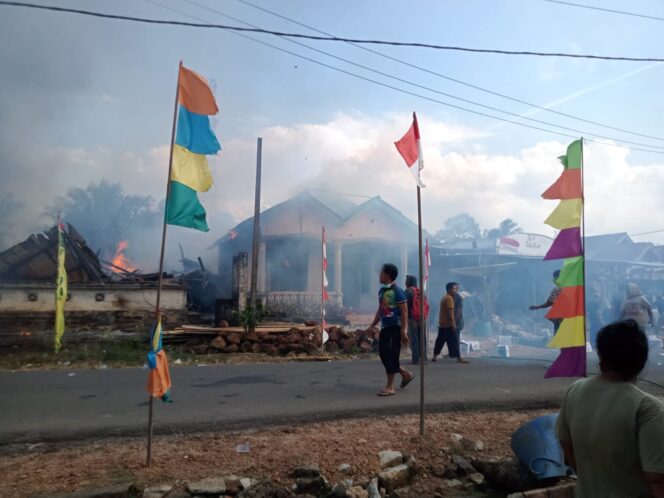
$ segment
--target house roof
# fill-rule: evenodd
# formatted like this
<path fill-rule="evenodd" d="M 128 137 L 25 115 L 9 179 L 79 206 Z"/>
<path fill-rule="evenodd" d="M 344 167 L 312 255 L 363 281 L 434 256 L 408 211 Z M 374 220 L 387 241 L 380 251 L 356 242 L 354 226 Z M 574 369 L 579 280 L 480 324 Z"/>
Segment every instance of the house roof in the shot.
<path fill-rule="evenodd" d="M 55 281 L 57 270 L 57 249 L 58 243 L 57 226 L 45 232 L 32 235 L 22 242 L 0 253 L 0 281 L 10 282 L 21 281 Z M 67 225 L 64 238 L 65 252 L 65 265 L 68 276 L 69 282 L 101 282 L 105 277 L 98 258 L 88 246 L 85 240 L 71 225 Z"/>
<path fill-rule="evenodd" d="M 359 205 L 348 200 L 344 195 L 325 190 L 306 190 L 291 198 L 261 212 L 261 231 L 263 237 L 298 235 L 306 235 L 314 237 L 320 237 L 321 226 L 326 226 L 329 240 L 347 240 L 378 239 L 405 242 L 417 239 L 417 225 L 402 213 L 379 197 L 374 197 Z M 253 230 L 253 216 L 242 222 L 217 241 L 217 245 L 230 240 L 240 239 L 244 242 L 249 241 Z"/>

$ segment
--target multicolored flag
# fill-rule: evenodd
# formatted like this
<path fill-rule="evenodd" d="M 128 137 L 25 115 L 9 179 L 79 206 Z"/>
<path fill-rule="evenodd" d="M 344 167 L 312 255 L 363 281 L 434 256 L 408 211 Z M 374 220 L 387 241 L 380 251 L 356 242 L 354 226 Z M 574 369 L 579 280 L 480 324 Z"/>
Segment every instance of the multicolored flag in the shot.
<path fill-rule="evenodd" d="M 172 400 L 170 391 L 171 387 L 171 381 L 167 357 L 162 345 L 162 330 L 161 319 L 158 319 L 151 332 L 150 344 L 151 348 L 147 356 L 149 371 L 148 385 L 147 389 L 150 396 L 161 399 L 161 400 L 171 404 Z"/>
<path fill-rule="evenodd" d="M 544 377 L 581 377 L 586 375 L 585 289 L 585 268 L 584 251 L 581 228 L 583 219 L 584 200 L 582 179 L 583 157 L 583 146 L 581 138 L 568 146 L 566 155 L 559 158 L 564 166 L 564 171 L 557 181 L 541 195 L 546 199 L 559 199 L 560 203 L 544 223 L 561 230 L 544 259 L 549 260 L 565 259 L 556 284 L 561 288 L 561 292 L 547 315 L 547 319 L 559 319 L 563 321 L 547 347 L 558 348 L 562 351 Z"/>
<path fill-rule="evenodd" d="M 207 192 L 211 187 L 214 181 L 205 155 L 214 155 L 222 148 L 211 128 L 208 116 L 216 114 L 218 110 L 212 91 L 204 78 L 195 72 L 180 65 L 178 91 L 179 107 L 176 136 L 172 152 L 170 181 L 166 206 L 166 223 L 196 229 L 205 232 L 209 230 L 206 219 L 206 211 L 197 198 L 197 192 Z"/>
<path fill-rule="evenodd" d="M 67 274 L 65 265 L 66 251 L 64 243 L 64 225 L 58 215 L 57 227 L 58 233 L 57 266 L 56 288 L 55 295 L 55 334 L 54 349 L 57 354 L 62 346 L 61 341 L 65 331 L 65 324 L 64 309 L 67 298 L 68 290 Z"/>
<path fill-rule="evenodd" d="M 413 111 L 413 122 L 411 126 L 404 136 L 399 141 L 395 142 L 395 146 L 413 175 L 419 188 L 425 187 L 421 179 L 420 173 L 423 168 L 423 160 L 419 129 L 416 113 Z"/>

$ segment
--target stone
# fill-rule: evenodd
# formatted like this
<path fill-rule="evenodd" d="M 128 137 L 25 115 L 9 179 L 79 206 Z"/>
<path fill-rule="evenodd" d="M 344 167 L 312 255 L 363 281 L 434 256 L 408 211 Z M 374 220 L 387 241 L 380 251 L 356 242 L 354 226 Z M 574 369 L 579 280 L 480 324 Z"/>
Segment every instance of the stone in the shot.
<path fill-rule="evenodd" d="M 259 343 L 253 343 L 251 347 L 251 352 L 254 353 L 260 353 L 262 350 L 262 345 Z"/>
<path fill-rule="evenodd" d="M 452 480 L 447 480 L 445 481 L 445 485 L 449 488 L 457 488 L 462 486 L 463 484 L 460 480 L 456 479 L 450 479 Z"/>
<path fill-rule="evenodd" d="M 241 342 L 241 337 L 239 334 L 233 333 L 232 334 L 228 334 L 226 337 L 226 341 L 228 344 L 232 344 L 239 345 Z"/>
<path fill-rule="evenodd" d="M 450 436 L 450 440 L 452 443 L 456 443 L 459 444 L 463 441 L 464 437 L 460 434 L 456 433 L 452 433 Z"/>
<path fill-rule="evenodd" d="M 162 498 L 172 490 L 172 486 L 167 484 L 161 484 L 163 485 L 154 486 L 146 488 L 143 492 L 142 497 L 145 498 Z"/>
<path fill-rule="evenodd" d="M 262 351 L 266 354 L 267 354 L 271 356 L 276 356 L 277 354 L 277 348 L 275 345 L 271 344 L 262 344 Z"/>
<path fill-rule="evenodd" d="M 237 353 L 239 350 L 239 346 L 236 344 L 231 344 L 222 350 L 226 353 Z"/>
<path fill-rule="evenodd" d="M 271 481 L 267 480 L 262 480 L 255 483 L 250 488 L 246 489 L 239 494 L 237 498 L 292 498 L 294 494 L 282 487 L 277 485 Z"/>
<path fill-rule="evenodd" d="M 468 476 L 469 478 L 475 485 L 480 486 L 484 484 L 485 483 L 485 479 L 483 475 L 478 472 L 474 472 L 476 473 L 471 474 Z"/>
<path fill-rule="evenodd" d="M 374 477 L 371 481 L 367 488 L 366 487 L 369 497 L 370 498 L 381 498 L 381 495 L 379 489 L 378 479 Z"/>
<path fill-rule="evenodd" d="M 357 443 L 363 445 L 367 444 L 369 442 L 365 439 L 361 438 L 359 439 L 358 439 Z"/>
<path fill-rule="evenodd" d="M 352 467 L 350 464 L 344 463 L 340 465 L 339 464 L 338 470 L 341 474 L 346 475 L 350 475 L 352 472 Z"/>
<path fill-rule="evenodd" d="M 402 452 L 387 450 L 378 453 L 380 460 L 380 468 L 383 469 L 394 467 L 403 463 L 404 460 Z"/>
<path fill-rule="evenodd" d="M 525 468 L 521 466 L 515 458 L 510 460 L 473 460 L 472 464 L 476 471 L 482 474 L 490 485 L 494 488 L 511 492 L 522 491 L 535 488 L 541 486 L 541 482 L 531 473 Z"/>
<path fill-rule="evenodd" d="M 388 492 L 409 485 L 414 476 L 414 472 L 412 468 L 404 464 L 402 464 L 382 471 L 378 475 L 380 486 L 385 488 Z"/>
<path fill-rule="evenodd" d="M 326 496 L 329 492 L 330 488 L 328 483 L 323 476 L 320 475 L 316 477 L 301 477 L 296 479 L 295 491 L 297 495 L 306 494 L 310 494 L 316 496 Z"/>
<path fill-rule="evenodd" d="M 332 488 L 330 492 L 330 498 L 347 498 L 347 494 L 348 487 L 345 483 L 341 482 L 336 484 L 332 487 Z"/>
<path fill-rule="evenodd" d="M 481 441 L 476 441 L 474 444 L 474 450 L 477 451 L 483 451 L 485 448 L 485 444 Z"/>
<path fill-rule="evenodd" d="M 241 479 L 233 475 L 229 476 L 224 476 L 226 487 L 225 493 L 229 495 L 236 495 L 240 493 L 243 489 L 243 487 L 241 483 Z"/>
<path fill-rule="evenodd" d="M 319 467 L 315 464 L 305 464 L 295 468 L 293 472 L 293 477 L 298 478 L 310 478 L 317 477 L 321 476 L 321 472 Z"/>
<path fill-rule="evenodd" d="M 347 498 L 369 498 L 369 493 L 361 487 L 359 486 L 355 486 L 347 490 L 347 495 L 346 493 Z"/>
<path fill-rule="evenodd" d="M 187 490 L 194 495 L 198 494 L 205 495 L 219 495 L 226 492 L 226 483 L 224 478 L 207 478 L 201 480 L 187 483 Z"/>
<path fill-rule="evenodd" d="M 472 474 L 477 473 L 477 470 L 463 457 L 459 455 L 453 455 L 452 458 L 454 464 L 459 468 L 460 474 L 468 476 Z"/>
<path fill-rule="evenodd" d="M 417 464 L 418 463 L 416 458 L 412 455 L 407 455 L 409 456 L 404 456 L 404 461 L 403 463 L 412 468 L 416 468 Z"/>
<path fill-rule="evenodd" d="M 459 469 L 457 465 L 453 463 L 451 464 L 446 466 L 444 470 L 443 477 L 447 479 L 454 479 L 458 477 L 459 475 Z"/>
<path fill-rule="evenodd" d="M 228 321 L 225 320 L 221 320 L 219 323 L 218 327 L 221 328 L 228 328 L 229 326 L 229 325 Z"/>
<path fill-rule="evenodd" d="M 245 353 L 247 353 L 251 351 L 252 350 L 252 346 L 251 342 L 247 341 L 243 341 L 240 346 L 240 350 Z"/>
<path fill-rule="evenodd" d="M 213 348 L 222 351 L 227 347 L 227 344 L 225 340 L 222 336 L 217 336 L 211 341 L 210 346 Z"/>
<path fill-rule="evenodd" d="M 346 353 L 351 353 L 355 346 L 355 340 L 351 338 L 347 339 L 343 339 L 341 342 L 341 346 L 342 350 Z"/>
<path fill-rule="evenodd" d="M 246 490 L 250 488 L 255 485 L 258 481 L 256 479 L 250 478 L 240 478 L 240 483 L 243 490 Z"/>
<path fill-rule="evenodd" d="M 337 353 L 339 350 L 339 346 L 337 342 L 328 341 L 325 345 L 325 351 L 331 353 Z"/>
<path fill-rule="evenodd" d="M 373 348 L 370 342 L 366 341 L 362 341 L 359 346 L 361 351 L 366 354 L 371 353 L 373 349 Z"/>

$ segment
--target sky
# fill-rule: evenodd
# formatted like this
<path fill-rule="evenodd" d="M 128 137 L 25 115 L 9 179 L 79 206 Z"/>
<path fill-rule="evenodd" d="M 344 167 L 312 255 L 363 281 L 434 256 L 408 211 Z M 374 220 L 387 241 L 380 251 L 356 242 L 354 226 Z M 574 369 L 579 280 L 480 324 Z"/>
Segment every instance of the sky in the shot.
<path fill-rule="evenodd" d="M 235 223 L 252 215 L 256 136 L 263 137 L 263 208 L 274 205 L 307 188 L 325 188 L 349 194 L 356 203 L 377 194 L 415 220 L 416 210 L 414 182 L 392 144 L 408 129 L 413 109 L 419 114 L 425 161 L 423 207 L 425 228 L 435 233 L 449 217 L 467 211 L 487 230 L 509 216 L 530 232 L 553 235 L 543 221 L 556 204 L 539 196 L 557 178 L 561 167 L 556 159 L 573 139 L 488 118 L 349 76 L 230 32 L 140 24 L 0 6 L 0 213 L 10 226 L 14 243 L 45 226 L 44 210 L 69 189 L 105 179 L 122 183 L 128 193 L 163 199 L 178 61 L 209 78 L 221 110 L 212 123 L 224 150 L 210 160 L 216 185 L 200 197 L 207 210 L 211 232 L 188 237 L 200 247 L 208 247 Z M 274 36 L 251 34 L 252 38 L 359 75 L 433 99 L 514 120 L 511 116 L 436 93 L 441 92 L 527 117 L 575 129 L 561 132 L 575 137 L 596 135 L 664 147 L 663 64 L 477 54 L 402 47 L 369 47 L 427 70 L 419 70 L 344 43 L 307 41 L 301 43 L 403 80 L 397 81 Z M 536 0 L 363 1 L 247 0 L 333 35 L 501 49 L 661 57 L 664 35 L 661 22 L 570 7 Z M 635 234 L 664 229 L 664 155 L 589 142 L 586 147 L 587 233 L 625 232 Z M 306 28 L 258 10 L 238 0 L 190 0 L 42 1 L 38 3 L 153 18 L 241 25 L 242 21 L 267 29 L 313 33 Z M 436 73 L 577 117 L 653 137 L 636 136 L 554 114 L 464 86 L 431 73 Z M 638 0 L 628 4 L 631 11 L 664 17 L 664 3 Z M 634 238 L 664 244 L 664 232 Z M 602 7 L 625 8 L 621 1 L 604 1 Z M 550 129 L 549 125 L 519 120 L 523 123 Z"/>

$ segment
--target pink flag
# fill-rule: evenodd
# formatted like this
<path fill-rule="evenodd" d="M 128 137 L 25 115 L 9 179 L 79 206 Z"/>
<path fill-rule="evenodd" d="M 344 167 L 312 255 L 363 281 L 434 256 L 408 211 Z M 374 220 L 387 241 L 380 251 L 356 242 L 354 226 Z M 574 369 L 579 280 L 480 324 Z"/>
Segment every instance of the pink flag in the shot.
<path fill-rule="evenodd" d="M 580 346 L 561 349 L 560 355 L 545 374 L 545 378 L 560 377 L 586 377 L 586 346 Z"/>
<path fill-rule="evenodd" d="M 425 188 L 420 177 L 420 172 L 423 168 L 423 161 L 419 129 L 416 115 L 414 111 L 413 116 L 413 122 L 410 128 L 402 138 L 395 143 L 396 148 L 405 161 L 407 166 L 415 178 L 418 187 Z"/>

